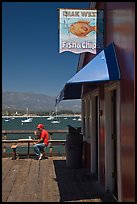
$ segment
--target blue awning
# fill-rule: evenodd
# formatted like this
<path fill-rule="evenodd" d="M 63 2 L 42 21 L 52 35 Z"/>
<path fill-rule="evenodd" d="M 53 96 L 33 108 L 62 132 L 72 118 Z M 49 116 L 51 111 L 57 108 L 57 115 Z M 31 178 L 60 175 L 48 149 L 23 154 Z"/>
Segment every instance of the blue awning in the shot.
<path fill-rule="evenodd" d="M 62 90 L 59 94 L 56 99 L 56 104 L 60 102 L 62 100 L 76 99 L 80 99 L 82 96 L 82 84 L 85 83 L 94 83 L 106 81 L 119 80 L 120 78 L 120 71 L 117 59 L 115 50 L 114 43 L 111 43 L 110 45 L 103 50 L 92 60 L 84 67 L 78 72 L 67 82 Z"/>

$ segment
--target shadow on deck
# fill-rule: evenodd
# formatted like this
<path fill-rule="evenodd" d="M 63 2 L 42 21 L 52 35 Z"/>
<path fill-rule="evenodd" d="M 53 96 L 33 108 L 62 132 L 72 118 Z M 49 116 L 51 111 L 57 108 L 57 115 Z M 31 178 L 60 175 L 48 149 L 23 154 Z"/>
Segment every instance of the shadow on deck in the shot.
<path fill-rule="evenodd" d="M 103 188 L 99 184 L 96 178 L 96 176 L 91 174 L 88 170 L 84 168 L 76 169 L 68 169 L 66 166 L 66 162 L 65 157 L 49 157 L 39 161 L 32 158 L 23 159 L 11 160 L 11 158 L 3 158 L 2 161 L 2 202 L 79 202 L 116 202 L 112 196 L 108 193 L 104 192 Z"/>

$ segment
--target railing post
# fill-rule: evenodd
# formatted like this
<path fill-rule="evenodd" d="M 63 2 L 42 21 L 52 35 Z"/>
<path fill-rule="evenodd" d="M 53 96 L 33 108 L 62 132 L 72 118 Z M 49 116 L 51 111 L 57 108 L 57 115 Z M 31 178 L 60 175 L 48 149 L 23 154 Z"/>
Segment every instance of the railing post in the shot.
<path fill-rule="evenodd" d="M 8 139 L 7 138 L 7 133 L 4 133 L 4 140 Z"/>
<path fill-rule="evenodd" d="M 28 153 L 27 157 L 29 158 L 29 154 L 30 146 L 30 142 L 28 142 Z"/>
<path fill-rule="evenodd" d="M 52 142 L 50 145 L 50 155 L 52 158 Z M 52 140 L 52 133 L 50 133 L 50 140 Z"/>

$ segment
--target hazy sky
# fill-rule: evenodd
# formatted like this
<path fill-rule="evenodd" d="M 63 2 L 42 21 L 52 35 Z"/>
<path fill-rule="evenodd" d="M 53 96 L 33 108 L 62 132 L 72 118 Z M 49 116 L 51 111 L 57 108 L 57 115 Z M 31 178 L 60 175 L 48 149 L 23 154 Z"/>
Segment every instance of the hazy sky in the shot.
<path fill-rule="evenodd" d="M 2 90 L 5 91 L 30 92 L 41 93 L 52 96 L 57 96 L 65 84 L 76 72 L 77 67 L 79 58 L 79 54 L 75 54 L 70 52 L 59 53 L 59 31 L 58 29 L 59 25 L 58 21 L 59 17 L 58 8 L 81 8 L 85 9 L 89 8 L 90 2 L 3 2 L 2 5 Z"/>

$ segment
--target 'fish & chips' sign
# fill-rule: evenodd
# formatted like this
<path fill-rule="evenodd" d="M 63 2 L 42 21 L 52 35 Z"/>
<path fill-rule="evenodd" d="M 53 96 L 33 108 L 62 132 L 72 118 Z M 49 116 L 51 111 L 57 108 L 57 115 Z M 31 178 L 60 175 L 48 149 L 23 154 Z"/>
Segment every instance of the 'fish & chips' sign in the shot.
<path fill-rule="evenodd" d="M 95 54 L 96 54 L 96 45 L 97 41 L 96 37 L 97 29 L 97 10 L 93 10 L 87 9 L 88 10 L 82 9 L 65 9 L 61 8 L 60 10 L 59 8 L 59 52 L 61 53 L 65 51 L 69 51 L 75 53 L 89 52 Z"/>

